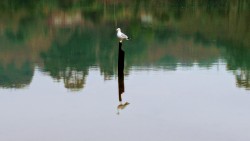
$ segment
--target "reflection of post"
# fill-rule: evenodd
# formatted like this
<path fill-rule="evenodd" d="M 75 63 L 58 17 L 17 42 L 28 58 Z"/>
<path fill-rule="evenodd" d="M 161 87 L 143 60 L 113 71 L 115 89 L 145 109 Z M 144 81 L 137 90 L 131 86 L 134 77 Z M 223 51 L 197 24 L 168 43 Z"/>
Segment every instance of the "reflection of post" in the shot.
<path fill-rule="evenodd" d="M 122 49 L 122 44 L 123 43 L 119 42 L 119 46 L 118 57 L 118 79 L 119 95 L 119 101 L 122 101 L 122 94 L 124 91 L 124 61 L 125 53 Z"/>
<path fill-rule="evenodd" d="M 123 94 L 125 89 L 124 88 L 124 63 L 125 53 L 122 49 L 122 44 L 123 43 L 119 42 L 118 60 L 118 83 L 119 95 L 119 99 L 120 103 L 117 107 L 118 112 L 117 113 L 119 116 L 119 110 L 122 110 L 130 104 L 127 102 L 126 101 L 123 105 L 122 100 L 122 94 Z"/>

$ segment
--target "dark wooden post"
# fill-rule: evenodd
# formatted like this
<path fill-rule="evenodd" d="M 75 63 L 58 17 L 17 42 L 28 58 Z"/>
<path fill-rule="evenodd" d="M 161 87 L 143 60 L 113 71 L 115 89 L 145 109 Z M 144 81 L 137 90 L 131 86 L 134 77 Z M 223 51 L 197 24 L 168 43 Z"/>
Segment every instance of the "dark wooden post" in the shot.
<path fill-rule="evenodd" d="M 123 43 L 119 42 L 118 58 L 118 79 L 119 95 L 119 101 L 122 101 L 122 95 L 124 92 L 124 63 L 125 53 L 122 49 L 122 44 Z"/>

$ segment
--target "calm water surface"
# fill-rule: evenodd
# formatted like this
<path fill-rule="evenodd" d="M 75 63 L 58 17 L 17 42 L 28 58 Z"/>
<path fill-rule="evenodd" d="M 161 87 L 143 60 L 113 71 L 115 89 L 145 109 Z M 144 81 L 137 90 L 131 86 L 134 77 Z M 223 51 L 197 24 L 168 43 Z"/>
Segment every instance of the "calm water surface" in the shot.
<path fill-rule="evenodd" d="M 250 141 L 250 135 L 250 41 L 250 10 L 250 2 L 244 0 L 196 1 L 152 1 L 105 1 L 95 0 L 91 2 L 80 1 L 52 1 L 41 0 L 36 3 L 29 1 L 25 4 L 16 0 L 12 2 L 4 0 L 0 4 L 0 113 L 0 140 L 7 141 L 80 141 L 84 140 L 91 141 L 103 140 L 108 141 L 120 140 L 125 141 L 133 140 L 158 141 Z M 118 72 L 118 39 L 116 39 L 116 30 L 117 26 L 130 36 L 132 40 L 123 42 L 123 49 L 125 53 L 124 73 Z"/>

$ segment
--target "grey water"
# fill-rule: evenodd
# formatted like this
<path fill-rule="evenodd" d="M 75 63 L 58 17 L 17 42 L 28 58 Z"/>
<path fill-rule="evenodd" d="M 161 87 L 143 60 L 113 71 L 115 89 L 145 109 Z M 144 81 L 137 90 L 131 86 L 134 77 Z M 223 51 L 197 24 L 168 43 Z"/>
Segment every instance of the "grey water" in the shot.
<path fill-rule="evenodd" d="M 95 141 L 99 140 L 112 141 L 116 140 L 125 141 L 131 140 L 158 141 L 249 141 L 250 123 L 250 25 L 250 2 L 246 0 L 223 0 L 215 1 L 187 0 L 175 1 L 151 0 L 143 1 L 95 0 L 91 1 L 77 0 L 66 0 L 62 1 L 52 0 L 39 0 L 35 3 L 30 0 L 23 2 L 16 0 L 11 1 L 3 0 L 0 4 L 0 134 L 0 140 L 7 141 L 73 141 Z M 122 48 L 125 54 L 123 62 L 125 67 L 121 74 L 119 68 L 119 41 L 116 36 L 116 31 L 118 27 L 132 39 L 128 41 L 123 41 Z"/>

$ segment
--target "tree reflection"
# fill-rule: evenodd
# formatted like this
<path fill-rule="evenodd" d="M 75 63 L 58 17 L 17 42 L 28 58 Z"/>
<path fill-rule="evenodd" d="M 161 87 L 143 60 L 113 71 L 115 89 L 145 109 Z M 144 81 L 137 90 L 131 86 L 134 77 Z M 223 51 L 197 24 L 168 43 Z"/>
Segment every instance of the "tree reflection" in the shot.
<path fill-rule="evenodd" d="M 30 84 L 34 73 L 34 70 L 31 64 L 27 62 L 23 64 L 20 66 L 15 65 L 17 64 L 12 63 L 5 66 L 1 64 L 0 67 L 0 87 L 9 88 L 22 88 Z"/>
<path fill-rule="evenodd" d="M 65 72 L 64 73 L 63 79 L 64 81 L 65 87 L 70 89 L 73 90 L 78 90 L 82 88 L 84 88 L 85 80 L 86 75 L 85 75 L 83 71 L 65 70 L 67 71 Z"/>
<path fill-rule="evenodd" d="M 240 70 L 239 74 L 236 74 L 236 78 L 237 86 L 242 87 L 248 89 L 250 89 L 250 70 L 244 71 L 245 70 Z"/>
<path fill-rule="evenodd" d="M 244 87 L 242 88 L 250 89 L 250 53 L 250 49 L 245 47 L 240 46 L 242 45 L 229 44 L 227 50 L 227 54 L 226 58 L 227 62 L 227 68 L 234 73 L 236 79 L 236 83 L 238 87 Z"/>
<path fill-rule="evenodd" d="M 225 58 L 228 63 L 228 69 L 234 71 L 239 86 L 247 87 L 248 79 L 248 72 L 250 68 L 246 65 L 250 62 L 248 58 L 249 54 L 243 49 L 239 48 L 238 44 L 244 48 L 250 48 L 249 13 L 250 1 L 246 0 L 233 1 L 229 0 L 159 0 L 135 1 L 131 0 L 125 1 L 117 1 L 83 0 L 38 0 L 35 2 L 31 0 L 0 0 L 0 64 L 2 77 L 6 76 L 10 81 L 2 79 L 2 86 L 7 87 L 7 81 L 9 87 L 17 85 L 7 72 L 11 72 L 11 68 L 16 75 L 15 78 L 22 80 L 23 84 L 27 86 L 32 77 L 35 65 L 41 68 L 56 80 L 63 80 L 65 87 L 74 90 L 78 90 L 84 88 L 86 78 L 89 70 L 92 66 L 96 66 L 100 69 L 100 73 L 104 76 L 104 80 L 108 80 L 117 74 L 117 56 L 114 33 L 115 23 L 127 28 L 126 30 L 131 34 L 134 42 L 128 42 L 129 48 L 125 49 L 127 53 L 125 71 L 129 71 L 132 66 L 149 67 L 161 67 L 166 70 L 175 70 L 179 64 L 184 67 L 191 67 L 197 62 L 199 67 L 210 68 L 220 58 Z M 24 69 L 19 66 L 24 66 L 30 69 Z M 228 44 L 236 44 L 233 48 Z M 114 13 L 117 18 L 114 22 Z M 29 67 L 25 65 L 28 61 Z M 244 57 L 240 56 L 245 53 Z"/>
<path fill-rule="evenodd" d="M 42 54 L 42 57 L 44 61 L 44 71 L 48 71 L 52 77 L 53 77 L 58 80 L 63 79 L 66 88 L 68 88 L 72 90 L 78 90 L 84 87 L 86 76 L 88 75 L 89 67 L 93 66 L 94 65 L 96 61 L 95 56 L 95 48 L 93 48 L 93 47 L 95 43 L 92 37 L 94 36 L 87 36 L 86 37 L 87 31 L 80 34 L 74 33 L 74 35 L 68 38 L 66 42 L 66 44 L 62 44 L 59 42 L 54 42 L 53 46 L 50 48 L 48 52 Z"/>

